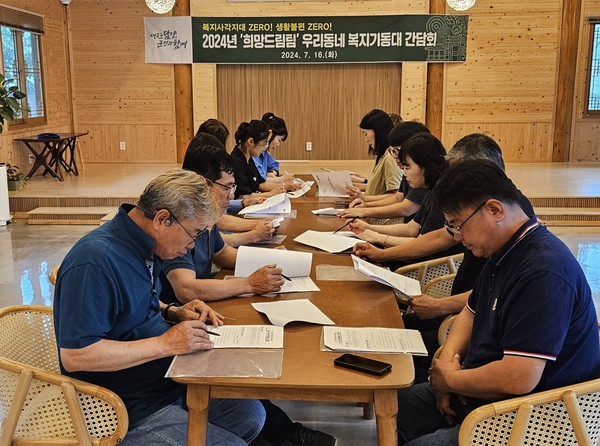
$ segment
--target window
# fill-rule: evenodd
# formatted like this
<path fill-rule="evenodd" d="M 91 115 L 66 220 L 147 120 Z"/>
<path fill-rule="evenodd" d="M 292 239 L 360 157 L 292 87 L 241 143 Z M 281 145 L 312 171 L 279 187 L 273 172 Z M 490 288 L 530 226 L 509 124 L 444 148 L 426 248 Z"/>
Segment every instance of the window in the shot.
<path fill-rule="evenodd" d="M 43 17 L 22 11 L 0 6 L 0 33 L 3 61 L 3 68 L 5 79 L 14 81 L 8 85 L 15 85 L 27 96 L 21 100 L 22 108 L 16 120 L 11 122 L 11 124 L 32 126 L 46 123 L 46 111 L 44 98 L 41 47 L 41 37 L 43 33 Z"/>
<path fill-rule="evenodd" d="M 590 17 L 591 31 L 591 37 L 590 52 L 588 70 L 588 85 L 586 108 L 586 115 L 600 115 L 600 17 Z"/>

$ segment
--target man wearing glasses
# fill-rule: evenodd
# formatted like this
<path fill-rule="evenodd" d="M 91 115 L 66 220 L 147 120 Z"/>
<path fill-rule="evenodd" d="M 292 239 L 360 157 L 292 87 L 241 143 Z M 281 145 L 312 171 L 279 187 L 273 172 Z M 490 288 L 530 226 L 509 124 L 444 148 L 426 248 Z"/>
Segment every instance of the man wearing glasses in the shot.
<path fill-rule="evenodd" d="M 58 273 L 54 298 L 54 320 L 61 370 L 64 374 L 111 389 L 124 401 L 129 417 L 129 431 L 121 445 L 186 445 L 187 415 L 183 402 L 186 387 L 164 377 L 173 356 L 213 348 L 207 334 L 205 322 L 209 318 L 212 324 L 222 325 L 220 316 L 199 300 L 180 307 L 169 307 L 159 301 L 160 283 L 157 278 L 163 260 L 185 255 L 218 219 L 220 211 L 205 180 L 194 172 L 175 170 L 159 175 L 145 189 L 136 205 L 122 204 L 113 220 L 86 235 L 74 245 L 63 261 Z M 257 436 L 264 423 L 265 413 L 260 402 L 253 400 L 225 400 L 213 399 L 210 404 L 207 445 L 244 446 Z"/>
<path fill-rule="evenodd" d="M 464 160 L 449 168 L 434 189 L 434 200 L 444 212 L 448 228 L 457 240 L 477 256 L 488 259 L 464 308 L 458 316 L 438 359 L 434 360 L 429 372 L 429 381 L 399 392 L 398 434 L 400 444 L 421 445 L 457 445 L 460 424 L 470 411 L 483 404 L 529 393 L 547 390 L 600 377 L 600 356 L 597 320 L 590 289 L 580 265 L 565 245 L 533 217 L 529 217 L 521 208 L 516 187 L 498 166 L 486 160 Z"/>

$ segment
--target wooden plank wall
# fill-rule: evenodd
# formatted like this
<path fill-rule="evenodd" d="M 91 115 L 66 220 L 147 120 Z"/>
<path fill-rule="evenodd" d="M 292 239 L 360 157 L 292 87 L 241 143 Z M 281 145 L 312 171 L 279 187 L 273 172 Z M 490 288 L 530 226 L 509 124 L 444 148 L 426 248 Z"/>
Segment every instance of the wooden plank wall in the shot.
<path fill-rule="evenodd" d="M 575 161 L 600 161 L 600 116 L 589 117 L 584 115 L 584 111 L 586 106 L 585 100 L 587 92 L 586 87 L 588 72 L 589 58 L 591 38 L 591 27 L 588 22 L 588 16 L 600 16 L 600 0 L 586 0 L 582 11 L 579 41 L 579 54 L 577 66 L 576 89 L 575 96 L 572 143 L 571 145 L 570 160 Z"/>
<path fill-rule="evenodd" d="M 500 141 L 508 161 L 551 161 L 553 113 L 561 0 L 507 0 L 501 1 L 479 0 L 470 11 L 468 59 L 465 64 L 447 65 L 445 69 L 443 142 L 448 146 L 465 134 L 477 131 L 487 132 Z M 143 16 L 153 16 L 142 1 L 102 0 L 76 0 L 70 4 L 74 66 L 74 96 L 77 130 L 90 130 L 90 135 L 81 139 L 85 162 L 171 163 L 176 161 L 173 92 L 173 67 L 166 65 L 148 65 L 144 63 Z M 13 143 L 14 138 L 49 131 L 70 131 L 70 108 L 68 100 L 66 29 L 62 6 L 59 1 L 19 0 L 3 0 L 7 5 L 44 14 L 47 32 L 43 42 L 48 125 L 31 129 L 9 129 L 0 135 L 0 160 L 27 167 L 27 152 L 22 145 Z M 386 0 L 319 2 L 259 2 L 239 3 L 222 0 L 191 0 L 191 15 L 209 14 L 219 16 L 387 14 L 422 13 L 428 11 L 428 0 L 412 0 L 401 2 Z M 571 160 L 599 160 L 600 120 L 582 116 L 589 35 L 585 19 L 589 14 L 600 14 L 600 0 L 585 0 L 581 29 L 571 153 Z M 194 65 L 193 72 L 194 119 L 196 126 L 207 117 L 219 116 L 217 73 L 215 65 Z M 424 119 L 425 85 L 425 64 L 406 63 L 402 65 L 401 113 L 406 119 Z M 126 141 L 126 150 L 122 153 L 118 147 L 119 141 Z"/>
<path fill-rule="evenodd" d="M 269 111 L 284 118 L 290 135 L 274 155 L 279 159 L 310 160 L 346 159 L 368 159 L 368 147 L 358 126 L 364 114 L 374 108 L 396 113 L 400 112 L 401 64 L 322 64 L 318 65 L 225 65 L 217 67 L 218 103 L 218 115 L 228 127 L 232 135 L 228 141 L 231 149 L 234 144 L 234 134 L 239 123 L 253 119 L 260 119 L 263 113 Z M 250 94 L 243 94 L 238 85 L 247 85 Z M 312 142 L 312 151 L 305 151 L 307 141 Z"/>
<path fill-rule="evenodd" d="M 70 130 L 70 106 L 67 99 L 68 93 L 65 35 L 65 29 L 63 19 L 63 8 L 59 1 L 17 0 L 3 0 L 2 3 L 9 6 L 39 14 L 44 15 L 45 32 L 42 45 L 45 78 L 47 119 L 47 125 L 31 128 L 20 128 L 16 126 L 7 126 L 0 136 L 0 162 L 7 162 L 19 166 L 26 174 L 29 169 L 28 157 L 30 153 L 23 143 L 12 141 L 16 138 L 33 136 L 43 132 L 66 132 Z"/>
<path fill-rule="evenodd" d="M 143 17 L 153 15 L 142 1 L 101 0 L 78 0 L 71 3 L 71 16 L 74 69 L 74 99 L 76 106 L 77 130 L 90 131 L 89 136 L 80 139 L 85 161 L 124 163 L 170 163 L 175 161 L 174 86 L 172 65 L 146 64 L 144 60 L 144 38 Z M 125 141 L 126 149 L 121 151 L 118 144 Z"/>

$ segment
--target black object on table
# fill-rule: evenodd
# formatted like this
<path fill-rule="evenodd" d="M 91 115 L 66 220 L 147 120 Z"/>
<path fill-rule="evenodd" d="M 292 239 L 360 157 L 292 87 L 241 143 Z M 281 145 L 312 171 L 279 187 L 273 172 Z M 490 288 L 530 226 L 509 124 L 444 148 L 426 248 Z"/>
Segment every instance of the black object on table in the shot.
<path fill-rule="evenodd" d="M 31 177 L 42 165 L 45 169 L 43 174 L 49 173 L 60 181 L 64 181 L 61 171 L 61 166 L 67 172 L 71 172 L 75 175 L 79 175 L 75 157 L 76 138 L 87 134 L 88 132 L 83 133 L 41 134 L 36 137 L 22 138 L 15 139 L 15 141 L 21 141 L 26 145 L 35 158 L 34 164 L 26 177 Z M 68 162 L 65 156 L 68 149 L 70 156 Z"/>

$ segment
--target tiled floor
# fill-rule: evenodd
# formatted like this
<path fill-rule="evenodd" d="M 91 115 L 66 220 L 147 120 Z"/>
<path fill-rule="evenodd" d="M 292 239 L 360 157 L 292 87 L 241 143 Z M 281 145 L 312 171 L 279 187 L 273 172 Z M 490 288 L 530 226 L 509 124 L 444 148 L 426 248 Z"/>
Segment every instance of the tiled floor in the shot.
<path fill-rule="evenodd" d="M 69 225 L 27 225 L 25 220 L 17 220 L 0 230 L 0 306 L 19 304 L 32 304 L 51 305 L 53 288 L 48 279 L 48 272 L 59 263 L 75 241 L 95 227 L 93 226 Z M 375 422 L 362 419 L 362 409 L 352 404 L 338 404 L 291 402 L 281 402 L 280 406 L 285 409 L 293 420 L 302 422 L 311 427 L 331 433 L 339 439 L 338 446 L 365 445 L 375 445 Z M 530 169 L 513 165 L 506 170 L 512 171 L 515 182 L 524 191 L 537 196 L 547 195 L 548 188 L 539 188 L 540 183 L 547 185 L 573 181 L 577 186 L 574 194 L 600 195 L 600 179 L 593 181 L 598 170 L 595 166 L 582 169 L 561 169 L 550 174 L 533 175 Z M 600 228 L 554 227 L 550 229 L 565 242 L 580 262 L 592 287 L 596 304 L 596 308 L 600 310 Z M 46 179 L 33 179 L 31 189 L 46 190 L 48 184 L 56 185 Z M 111 183 L 111 189 L 122 189 L 126 176 Z M 517 178 L 532 178 L 536 180 L 521 186 Z M 94 182 L 84 174 L 78 179 L 80 186 L 85 182 Z M 150 178 L 166 168 L 154 166 Z M 147 180 L 138 180 L 133 184 L 141 190 Z M 584 181 L 580 173 L 587 169 L 589 174 Z M 64 185 L 72 190 L 76 185 Z M 299 168 L 294 172 L 307 172 Z M 564 185 L 560 189 L 564 194 Z"/>

